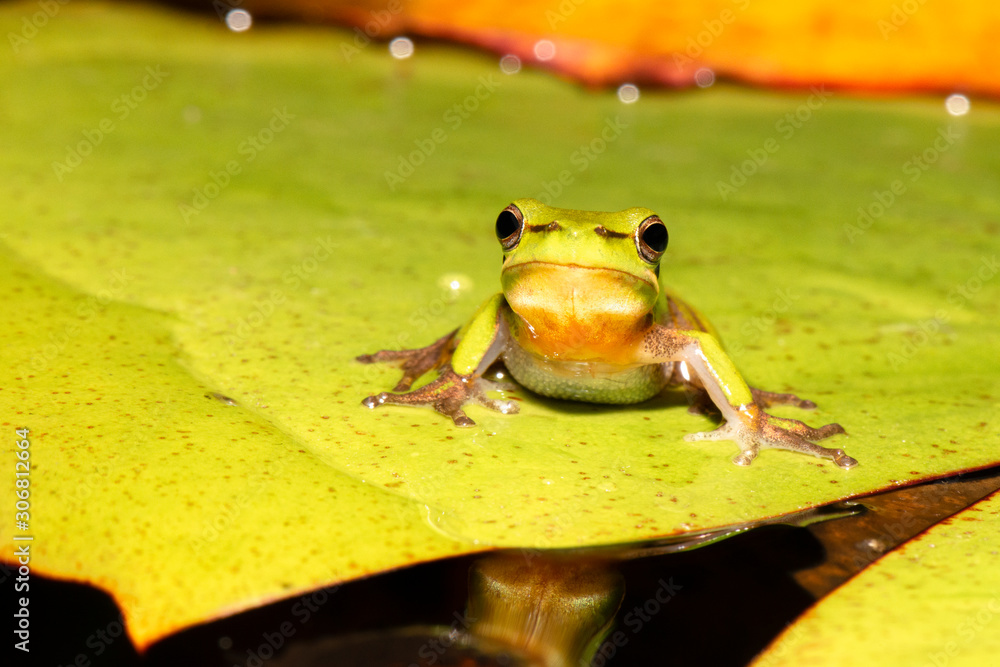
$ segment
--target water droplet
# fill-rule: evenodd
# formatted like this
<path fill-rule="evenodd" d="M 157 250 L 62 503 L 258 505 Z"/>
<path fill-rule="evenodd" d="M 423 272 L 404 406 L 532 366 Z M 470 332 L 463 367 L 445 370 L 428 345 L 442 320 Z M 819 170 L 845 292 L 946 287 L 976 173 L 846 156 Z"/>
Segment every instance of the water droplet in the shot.
<path fill-rule="evenodd" d="M 534 54 L 537 59 L 541 61 L 547 61 L 553 59 L 556 54 L 556 46 L 551 40 L 543 39 L 535 43 L 534 48 Z"/>
<path fill-rule="evenodd" d="M 440 276 L 437 282 L 439 287 L 449 293 L 449 298 L 454 298 L 463 292 L 467 291 L 473 286 L 473 282 L 471 278 L 464 274 L 451 273 Z"/>
<path fill-rule="evenodd" d="M 521 62 L 517 55 L 507 54 L 500 59 L 500 69 L 506 74 L 510 75 L 518 73 L 521 67 Z"/>
<path fill-rule="evenodd" d="M 228 28 L 234 32 L 243 32 L 249 29 L 252 25 L 252 16 L 247 10 L 241 9 L 232 9 L 225 15 L 225 22 Z"/>
<path fill-rule="evenodd" d="M 639 100 L 640 94 L 639 88 L 635 85 L 630 83 L 625 83 L 620 86 L 617 91 L 617 96 L 622 103 L 631 104 Z"/>
<path fill-rule="evenodd" d="M 412 56 L 414 52 L 414 43 L 409 37 L 397 37 L 390 41 L 389 46 L 389 51 L 392 56 L 397 59 L 406 59 Z"/>
<path fill-rule="evenodd" d="M 694 79 L 697 86 L 701 88 L 706 88 L 712 86 L 715 81 L 715 75 L 713 70 L 706 67 L 704 67 L 697 70 L 694 75 Z"/>
<path fill-rule="evenodd" d="M 959 94 L 953 94 L 945 99 L 945 107 L 948 113 L 953 116 L 961 116 L 966 115 L 969 111 L 971 106 L 970 101 L 965 95 Z"/>

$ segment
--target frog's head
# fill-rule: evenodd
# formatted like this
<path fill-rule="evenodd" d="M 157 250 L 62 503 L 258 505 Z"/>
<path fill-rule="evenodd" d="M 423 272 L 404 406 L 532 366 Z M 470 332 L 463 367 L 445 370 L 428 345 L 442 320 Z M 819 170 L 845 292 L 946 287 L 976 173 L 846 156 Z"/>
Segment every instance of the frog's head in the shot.
<path fill-rule="evenodd" d="M 592 327 L 610 323 L 609 318 L 618 320 L 620 324 L 643 317 L 653 310 L 659 294 L 659 263 L 668 243 L 667 227 L 652 210 L 636 207 L 613 213 L 581 211 L 549 207 L 534 199 L 518 199 L 499 214 L 496 223 L 496 234 L 504 253 L 501 281 L 504 294 L 512 309 L 530 322 L 532 313 L 546 313 L 548 317 L 561 316 Z"/>

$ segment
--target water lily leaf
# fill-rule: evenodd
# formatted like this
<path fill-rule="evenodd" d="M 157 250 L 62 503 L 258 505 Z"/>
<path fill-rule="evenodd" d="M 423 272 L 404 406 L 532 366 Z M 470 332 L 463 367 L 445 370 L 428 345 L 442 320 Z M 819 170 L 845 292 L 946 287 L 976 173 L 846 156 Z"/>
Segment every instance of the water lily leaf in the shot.
<path fill-rule="evenodd" d="M 994 72 L 1000 63 L 1000 51 L 993 32 L 997 15 L 995 5 L 987 0 L 974 0 L 950 6 L 935 3 L 874 0 L 862 3 L 845 3 L 834 0 L 771 0 L 763 4 L 744 0 L 653 0 L 645 2 L 521 2 L 516 5 L 500 0 L 454 3 L 447 0 L 412 0 L 408 2 L 343 0 L 333 2 L 246 0 L 245 6 L 264 15 L 341 20 L 355 26 L 358 44 L 403 33 L 458 40 L 512 55 L 594 85 L 614 85 L 634 79 L 672 85 L 704 85 L 718 74 L 757 84 L 806 87 L 820 82 L 839 89 L 887 91 L 968 90 L 994 95 L 1000 92 Z"/>
<path fill-rule="evenodd" d="M 998 348 L 996 143 L 1000 136 L 995 108 L 977 102 L 974 114 L 951 120 L 937 101 L 861 103 L 821 92 L 790 96 L 721 88 L 690 95 L 644 93 L 639 103 L 625 106 L 612 94 L 590 94 L 539 73 L 504 74 L 488 59 L 442 47 L 421 47 L 413 58 L 397 62 L 379 45 L 354 50 L 352 33 L 285 27 L 234 33 L 211 21 L 148 8 L 72 4 L 24 44 L 0 55 L 5 131 L 0 137 L 0 191 L 5 205 L 3 366 L 0 419 L 13 452 L 15 427 L 30 428 L 32 566 L 44 574 L 96 583 L 114 593 L 140 648 L 177 628 L 303 590 L 447 555 L 501 547 L 566 548 L 642 541 L 756 521 L 890 487 L 997 463 L 999 381 L 983 352 Z M 748 379 L 771 390 L 792 389 L 820 403 L 815 414 L 781 411 L 814 423 L 841 422 L 851 435 L 838 440 L 862 464 L 849 471 L 791 452 L 767 451 L 749 468 L 733 466 L 730 443 L 685 443 L 682 435 L 714 426 L 673 395 L 628 408 L 563 403 L 518 391 L 520 416 L 469 409 L 478 427 L 462 430 L 428 409 L 363 409 L 361 398 L 395 384 L 397 372 L 352 361 L 378 348 L 424 345 L 460 323 L 498 286 L 499 251 L 491 231 L 497 211 L 520 196 L 535 196 L 569 207 L 609 211 L 640 204 L 660 211 L 672 230 L 665 270 L 678 290 L 714 320 Z M 0 8 L 1 32 L 19 31 L 30 4 Z M 0 538 L 9 542 L 15 527 L 5 521 Z"/>
<path fill-rule="evenodd" d="M 467 546 L 445 538 L 427 524 L 424 508 L 325 466 L 299 442 L 245 406 L 215 392 L 178 363 L 166 315 L 97 294 L 81 294 L 42 275 L 8 250 L 0 276 L 7 298 L 3 319 L 5 360 L 11 361 L 0 396 L 7 443 L 28 442 L 14 451 L 27 451 L 28 508 L 20 534 L 34 538 L 14 545 L 29 545 L 31 567 L 52 575 L 84 580 L 112 591 L 125 612 L 133 636 L 141 646 L 157 636 L 247 605 L 263 604 L 299 590 L 467 550 Z M 127 292 L 128 269 L 110 269 L 107 292 L 117 297 Z M 13 486 L 5 492 L 14 507 Z"/>
<path fill-rule="evenodd" d="M 752 664 L 760 666 L 869 664 L 900 665 L 928 664 L 965 666 L 991 664 L 1000 652 L 1000 570 L 994 565 L 1000 549 L 1000 493 L 996 493 L 938 524 L 881 559 L 819 603 L 792 625 Z"/>

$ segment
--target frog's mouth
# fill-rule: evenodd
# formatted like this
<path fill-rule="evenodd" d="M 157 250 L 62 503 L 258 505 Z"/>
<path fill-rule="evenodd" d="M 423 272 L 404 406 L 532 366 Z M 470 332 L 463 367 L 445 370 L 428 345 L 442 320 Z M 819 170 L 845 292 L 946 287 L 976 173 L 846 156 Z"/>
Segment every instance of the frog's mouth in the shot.
<path fill-rule="evenodd" d="M 524 274 L 534 270 L 546 274 L 550 278 L 554 278 L 556 273 L 560 270 L 570 273 L 580 270 L 608 274 L 609 284 L 620 282 L 623 277 L 628 284 L 645 283 L 647 287 L 658 293 L 659 289 L 656 274 L 651 270 L 647 271 L 650 277 L 646 278 L 629 272 L 607 267 L 593 267 L 572 263 L 564 263 L 548 262 L 540 260 L 528 261 L 503 265 L 501 276 L 510 272 L 516 275 L 518 280 L 531 279 Z"/>
<path fill-rule="evenodd" d="M 596 327 L 613 326 L 632 323 L 648 314 L 654 308 L 659 292 L 658 284 L 628 272 L 606 267 L 593 267 L 537 261 L 530 261 L 503 267 L 501 279 L 505 298 L 513 310 L 527 319 L 572 322 L 575 326 Z"/>

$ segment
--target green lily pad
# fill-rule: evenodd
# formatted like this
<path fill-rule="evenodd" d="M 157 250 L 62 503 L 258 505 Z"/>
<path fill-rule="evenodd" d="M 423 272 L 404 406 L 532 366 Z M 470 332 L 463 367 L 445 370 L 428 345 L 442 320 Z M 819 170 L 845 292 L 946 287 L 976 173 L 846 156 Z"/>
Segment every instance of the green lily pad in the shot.
<path fill-rule="evenodd" d="M 112 591 L 125 613 L 133 636 L 141 646 L 155 637 L 248 605 L 263 604 L 300 590 L 468 550 L 462 543 L 444 538 L 425 523 L 425 511 L 417 505 L 318 463 L 315 455 L 251 409 L 231 405 L 231 400 L 198 381 L 178 361 L 165 314 L 96 295 L 84 295 L 39 274 L 37 267 L 14 260 L 9 252 L 0 279 L 8 295 L 3 319 L 5 359 L 11 359 L 13 375 L 5 374 L 0 400 L 8 443 L 25 441 L 15 431 L 27 427 L 27 476 L 30 505 L 23 529 L 14 532 L 34 539 L 12 544 L 29 546 L 31 567 L 51 575 L 85 580 Z M 128 289 L 114 279 L 122 273 L 110 269 L 107 291 L 119 298 Z M 13 523 L 3 527 L 9 542 Z M 14 503 L 12 484 L 5 498 Z"/>
<path fill-rule="evenodd" d="M 938 524 L 881 559 L 807 612 L 752 664 L 759 666 L 871 664 L 891 665 L 985 665 L 994 662 L 1000 650 L 1000 570 L 995 566 L 1000 550 L 1000 493 L 996 493 Z"/>
<path fill-rule="evenodd" d="M 93 582 L 115 593 L 140 647 L 179 627 L 296 592 L 442 556 L 500 547 L 567 548 L 647 540 L 748 522 L 998 462 L 1000 376 L 984 355 L 998 347 L 996 144 L 1000 133 L 995 106 L 975 100 L 970 116 L 950 118 L 939 100 L 863 102 L 820 91 L 784 95 L 720 87 L 688 94 L 644 91 L 638 103 L 624 106 L 612 92 L 586 92 L 537 72 L 503 73 L 491 57 L 421 44 L 411 59 L 396 62 L 380 44 L 352 53 L 350 32 L 271 26 L 236 35 L 213 21 L 149 8 L 71 4 L 23 44 L 0 55 L 5 132 L 0 137 L 0 195 L 5 203 L 3 289 L 8 298 L 3 336 L 2 426 L 31 428 L 33 567 L 49 575 Z M 381 348 L 424 345 L 459 324 L 498 287 L 499 248 L 492 236 L 492 220 L 510 199 L 533 195 L 566 207 L 609 211 L 640 204 L 661 212 L 673 242 L 664 269 L 679 292 L 712 318 L 750 382 L 771 390 L 791 389 L 820 403 L 817 412 L 781 411 L 813 423 L 840 422 L 851 435 L 838 441 L 861 465 L 849 471 L 790 452 L 765 451 L 749 469 L 731 465 L 731 443 L 684 443 L 682 435 L 714 426 L 671 395 L 633 407 L 568 404 L 517 391 L 522 413 L 511 417 L 471 407 L 477 428 L 460 429 L 430 410 L 361 407 L 361 398 L 394 385 L 395 370 L 356 364 L 354 356 Z M 18 33 L 33 4 L 0 7 L 0 30 Z"/>

